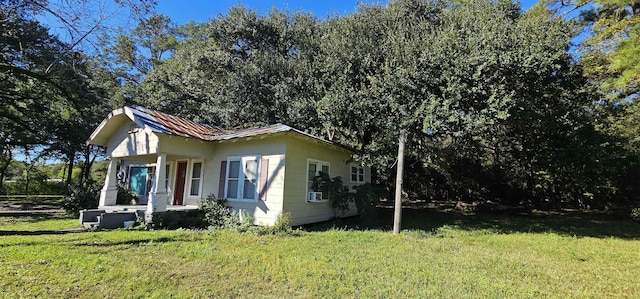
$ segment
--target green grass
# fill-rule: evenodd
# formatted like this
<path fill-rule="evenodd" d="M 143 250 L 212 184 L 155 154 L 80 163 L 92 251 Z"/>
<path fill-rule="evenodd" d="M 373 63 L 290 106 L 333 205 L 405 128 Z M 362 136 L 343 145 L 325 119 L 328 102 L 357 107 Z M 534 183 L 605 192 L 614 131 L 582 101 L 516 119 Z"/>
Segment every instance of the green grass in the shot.
<path fill-rule="evenodd" d="M 55 230 L 77 226 L 77 220 L 52 216 L 36 218 L 0 218 L 0 296 L 7 298 L 85 298 L 105 296 L 109 298 L 276 297 L 322 298 L 327 297 L 389 298 L 478 297 L 503 298 L 567 298 L 640 297 L 640 224 L 632 222 L 615 220 L 599 214 L 539 215 L 529 217 L 485 216 L 463 215 L 444 211 L 406 209 L 403 215 L 405 229 L 399 237 L 388 232 L 390 210 L 382 210 L 383 223 L 378 229 L 358 230 L 355 220 L 351 220 L 308 227 L 293 236 L 255 236 L 223 230 L 214 232 L 185 230 L 167 231 L 122 230 L 61 234 L 52 234 Z"/>

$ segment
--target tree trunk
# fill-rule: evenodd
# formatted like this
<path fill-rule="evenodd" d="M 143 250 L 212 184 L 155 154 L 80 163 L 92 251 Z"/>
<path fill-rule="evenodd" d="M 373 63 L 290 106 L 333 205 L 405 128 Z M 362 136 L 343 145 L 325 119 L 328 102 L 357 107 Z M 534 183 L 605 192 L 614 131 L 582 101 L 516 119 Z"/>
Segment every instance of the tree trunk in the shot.
<path fill-rule="evenodd" d="M 67 186 L 71 184 L 72 182 L 72 173 L 74 165 L 74 155 L 69 155 L 69 154 L 67 155 L 69 163 L 68 165 L 67 172 L 66 184 Z"/>
<path fill-rule="evenodd" d="M 27 167 L 25 167 L 25 195 L 29 195 L 29 177 L 30 169 L 27 165 Z"/>
<path fill-rule="evenodd" d="M 90 151 L 88 150 L 89 146 L 86 146 L 84 150 L 84 155 L 83 153 L 84 158 L 84 162 L 82 166 L 81 181 L 81 183 L 87 182 L 89 178 L 91 165 L 90 164 Z"/>
<path fill-rule="evenodd" d="M 4 194 L 3 184 L 5 176 L 5 171 L 3 170 L 4 171 L 0 171 L 0 194 Z"/>
<path fill-rule="evenodd" d="M 3 154 L 2 160 L 5 160 L 4 161 L 0 167 L 0 193 L 4 193 L 4 180 L 6 176 L 7 169 L 8 169 L 13 158 L 11 148 L 5 145 L 4 145 L 0 148 L 2 148 L 2 156 Z"/>
<path fill-rule="evenodd" d="M 6 172 L 10 163 L 10 159 L 9 162 L 1 166 L 3 167 L 0 167 L 0 193 L 3 193 L 4 189 L 4 185 L 3 185 L 6 174 Z"/>

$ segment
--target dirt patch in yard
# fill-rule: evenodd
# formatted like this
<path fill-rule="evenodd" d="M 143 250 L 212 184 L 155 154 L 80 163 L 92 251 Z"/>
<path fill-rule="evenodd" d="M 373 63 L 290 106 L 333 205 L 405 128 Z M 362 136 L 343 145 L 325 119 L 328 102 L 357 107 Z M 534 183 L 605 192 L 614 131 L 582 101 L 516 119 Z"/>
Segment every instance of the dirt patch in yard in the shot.
<path fill-rule="evenodd" d="M 64 212 L 61 202 L 54 201 L 30 202 L 8 201 L 0 201 L 0 216 L 20 216 L 48 214 L 52 214 Z"/>

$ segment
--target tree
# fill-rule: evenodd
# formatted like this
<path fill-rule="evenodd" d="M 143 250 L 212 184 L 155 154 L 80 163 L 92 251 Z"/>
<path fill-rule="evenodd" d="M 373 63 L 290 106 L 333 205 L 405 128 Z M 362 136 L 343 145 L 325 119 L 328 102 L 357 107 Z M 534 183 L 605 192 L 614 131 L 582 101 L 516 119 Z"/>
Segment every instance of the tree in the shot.
<path fill-rule="evenodd" d="M 1 6 L 9 10 L 19 11 L 25 19 L 33 19 L 38 15 L 49 24 L 53 34 L 62 38 L 66 43 L 66 51 L 78 51 L 99 53 L 103 43 L 108 41 L 112 35 L 114 20 L 118 18 L 128 20 L 140 18 L 149 14 L 155 7 L 157 1 L 151 0 L 134 1 L 130 0 L 0 0 Z"/>
<path fill-rule="evenodd" d="M 640 126 L 636 123 L 639 110 L 638 101 L 640 94 L 640 17 L 640 3 L 633 1 L 592 0 L 590 1 L 552 1 L 545 3 L 564 16 L 575 19 L 578 29 L 585 29 L 582 41 L 577 47 L 577 53 L 584 68 L 584 74 L 594 86 L 598 87 L 603 93 L 593 109 L 597 133 L 607 136 L 605 143 L 610 148 L 604 157 L 616 159 L 610 161 L 609 171 L 594 175 L 608 178 L 609 182 L 605 189 L 616 198 L 614 201 L 621 202 L 632 200 L 637 201 L 635 184 L 629 184 L 638 179 L 639 144 L 637 138 L 640 133 Z M 576 11 L 580 13 L 570 13 Z"/>
<path fill-rule="evenodd" d="M 600 97 L 583 76 L 581 67 L 569 52 L 574 33 L 574 25 L 541 6 L 526 12 L 510 1 L 450 2 L 433 2 L 417 0 L 398 0 L 385 5 L 363 5 L 351 15 L 331 17 L 321 21 L 304 14 L 273 11 L 263 16 L 241 7 L 232 8 L 227 15 L 212 19 L 208 24 L 190 24 L 181 28 L 183 36 L 172 55 L 154 68 L 141 82 L 137 103 L 192 119 L 228 127 L 260 125 L 283 122 L 349 146 L 358 151 L 354 159 L 377 168 L 377 178 L 383 183 L 392 182 L 398 129 L 405 129 L 409 137 L 406 153 L 409 193 L 416 196 L 441 196 L 447 191 L 451 198 L 476 200 L 489 198 L 507 203 L 529 202 L 536 205 L 587 204 L 584 194 L 596 194 L 596 187 L 616 185 L 600 158 L 602 145 L 609 140 L 594 130 L 594 105 Z"/>
<path fill-rule="evenodd" d="M 608 92 L 611 97 L 618 99 L 623 99 L 639 93 L 640 89 L 640 3 L 633 1 L 626 2 L 606 0 L 595 0 L 584 4 L 592 4 L 587 8 L 583 9 L 580 14 L 581 20 L 590 28 L 590 35 L 585 38 L 581 46 L 582 60 L 585 66 L 585 74 L 592 79 L 602 83 L 602 88 Z M 568 1 L 568 5 L 573 4 Z"/>
<path fill-rule="evenodd" d="M 409 130 L 408 168 L 411 172 L 408 185 L 419 189 L 409 192 L 418 196 L 425 193 L 421 187 L 430 184 L 460 199 L 471 200 L 493 199 L 507 203 L 529 202 L 538 206 L 574 203 L 585 205 L 583 195 L 607 182 L 592 174 L 607 165 L 597 161 L 601 154 L 589 111 L 599 96 L 583 78 L 580 66 L 575 64 L 568 51 L 574 33 L 572 24 L 563 20 L 544 8 L 537 8 L 524 13 L 511 2 L 477 2 L 453 5 L 435 4 L 418 1 L 396 1 L 387 7 L 365 6 L 354 15 L 335 19 L 323 41 L 324 70 L 330 70 L 323 85 L 327 88 L 319 104 L 319 117 L 337 132 L 338 139 L 360 149 L 361 159 L 382 168 L 381 178 L 389 182 L 393 172 L 384 170 L 395 162 L 392 156 L 396 133 L 400 127 Z"/>
<path fill-rule="evenodd" d="M 118 36 L 115 43 L 103 51 L 108 58 L 103 64 L 116 81 L 112 100 L 120 107 L 127 103 L 131 103 L 143 79 L 161 63 L 171 55 L 178 43 L 176 29 L 167 16 L 154 14 L 146 19 L 142 19 L 134 29 Z"/>
<path fill-rule="evenodd" d="M 0 122 L 2 137 L 0 145 L 4 148 L 27 148 L 40 151 L 39 156 L 58 156 L 65 157 L 71 169 L 77 153 L 82 152 L 86 146 L 85 141 L 91 130 L 105 114 L 106 92 L 95 85 L 89 58 L 81 53 L 69 50 L 69 45 L 50 34 L 46 28 L 36 21 L 27 18 L 31 15 L 22 8 L 7 6 L 0 9 L 1 25 L 5 29 L 0 36 L 0 44 L 5 50 L 0 58 L 0 91 L 0 99 L 3 104 L 0 110 Z"/>
<path fill-rule="evenodd" d="M 315 110 L 313 102 L 316 90 L 313 79 L 307 76 L 316 70 L 311 69 L 314 47 L 312 36 L 317 31 L 316 19 L 309 15 L 297 13 L 291 14 L 273 11 L 267 16 L 259 16 L 257 12 L 235 6 L 226 16 L 211 20 L 208 24 L 189 24 L 181 28 L 183 39 L 171 57 L 161 64 L 143 80 L 137 100 L 139 104 L 199 121 L 217 124 L 226 127 L 248 126 L 281 122 L 307 129 L 314 118 Z"/>

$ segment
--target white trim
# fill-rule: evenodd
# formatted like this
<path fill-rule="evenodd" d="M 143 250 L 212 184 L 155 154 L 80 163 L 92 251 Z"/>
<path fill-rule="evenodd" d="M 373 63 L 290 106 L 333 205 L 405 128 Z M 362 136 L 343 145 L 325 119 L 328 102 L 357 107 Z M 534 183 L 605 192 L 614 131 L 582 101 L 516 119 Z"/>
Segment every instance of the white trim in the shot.
<path fill-rule="evenodd" d="M 173 205 L 173 195 L 175 188 L 175 176 L 176 168 L 174 168 L 174 162 L 172 161 L 167 161 L 165 165 L 169 167 L 169 172 L 166 178 L 167 182 L 166 190 L 167 194 L 167 205 Z"/>
<path fill-rule="evenodd" d="M 227 157 L 225 180 L 225 189 L 224 198 L 231 202 L 242 202 L 257 203 L 259 199 L 260 190 L 259 181 L 261 169 L 260 165 L 261 159 L 261 155 L 249 155 L 245 156 L 231 156 Z M 229 178 L 231 162 L 240 162 L 241 169 L 244 168 L 245 162 L 249 160 L 255 160 L 257 164 L 256 166 L 255 183 L 255 190 L 254 199 L 249 199 L 243 198 L 244 182 L 246 177 L 244 171 L 239 171 L 238 183 L 237 198 L 231 198 L 228 196 L 229 186 Z"/>
<path fill-rule="evenodd" d="M 350 164 L 349 167 L 349 178 L 351 183 L 354 184 L 364 184 L 366 181 L 366 168 L 362 166 L 355 164 Z M 358 171 L 356 174 L 356 180 L 353 180 L 352 174 L 353 176 L 352 169 L 353 167 L 357 168 L 359 170 L 361 169 L 362 171 L 362 181 L 361 181 L 358 179 L 359 175 Z"/>
<path fill-rule="evenodd" d="M 330 162 L 320 160 L 311 158 L 307 158 L 305 176 L 305 201 L 307 204 L 312 203 L 316 203 L 327 202 L 330 200 L 326 199 L 315 201 L 310 201 L 308 200 L 309 194 L 309 192 L 315 192 L 309 189 L 309 179 L 308 177 L 309 173 L 309 164 L 315 163 L 317 165 L 316 170 L 316 176 L 318 175 L 322 168 L 322 166 L 326 166 L 330 169 L 328 174 L 330 178 L 331 176 L 331 166 Z"/>
<path fill-rule="evenodd" d="M 204 178 L 203 179 L 205 166 L 204 160 L 200 159 L 193 159 L 188 162 L 187 167 L 187 182 L 185 182 L 185 186 L 186 196 L 185 198 L 194 199 L 201 199 L 202 193 Z M 191 189 L 193 181 L 193 167 L 195 163 L 201 163 L 200 172 L 198 194 L 193 196 L 191 193 Z M 184 205 L 184 200 L 183 203 Z"/>

